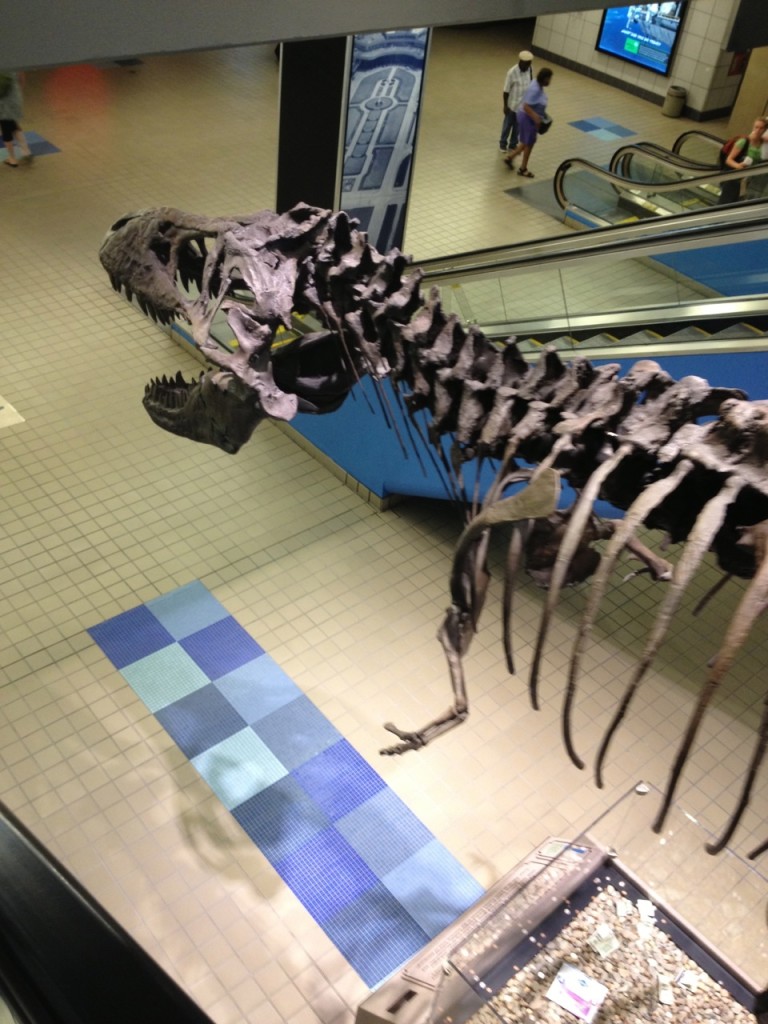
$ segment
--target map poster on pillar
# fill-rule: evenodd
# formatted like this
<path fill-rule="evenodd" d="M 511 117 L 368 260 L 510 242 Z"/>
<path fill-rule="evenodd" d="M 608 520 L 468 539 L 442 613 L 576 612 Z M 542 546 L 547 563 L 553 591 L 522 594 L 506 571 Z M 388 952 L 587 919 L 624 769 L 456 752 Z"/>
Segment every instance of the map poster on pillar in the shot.
<path fill-rule="evenodd" d="M 340 207 L 359 220 L 361 229 L 367 232 L 372 243 L 381 251 L 402 246 L 406 208 L 411 178 L 429 37 L 429 29 L 418 29 L 362 34 L 353 36 L 341 184 Z"/>

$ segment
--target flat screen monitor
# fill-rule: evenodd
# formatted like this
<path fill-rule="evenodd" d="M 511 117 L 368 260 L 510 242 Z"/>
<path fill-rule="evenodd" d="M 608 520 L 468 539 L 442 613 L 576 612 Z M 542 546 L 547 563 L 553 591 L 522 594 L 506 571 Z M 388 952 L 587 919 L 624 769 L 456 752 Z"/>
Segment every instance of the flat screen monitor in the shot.
<path fill-rule="evenodd" d="M 604 10 L 596 49 L 663 75 L 669 75 L 672 58 L 679 36 L 686 0 L 677 0 L 673 2 L 638 4 Z"/>

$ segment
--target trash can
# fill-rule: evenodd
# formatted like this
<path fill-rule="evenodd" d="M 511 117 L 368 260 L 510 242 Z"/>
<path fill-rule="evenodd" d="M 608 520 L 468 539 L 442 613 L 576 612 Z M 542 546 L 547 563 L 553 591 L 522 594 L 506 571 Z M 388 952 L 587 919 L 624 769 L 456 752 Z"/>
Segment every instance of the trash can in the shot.
<path fill-rule="evenodd" d="M 682 114 L 685 103 L 687 92 L 685 88 L 672 85 L 668 88 L 662 108 L 662 114 L 671 117 L 678 117 Z"/>

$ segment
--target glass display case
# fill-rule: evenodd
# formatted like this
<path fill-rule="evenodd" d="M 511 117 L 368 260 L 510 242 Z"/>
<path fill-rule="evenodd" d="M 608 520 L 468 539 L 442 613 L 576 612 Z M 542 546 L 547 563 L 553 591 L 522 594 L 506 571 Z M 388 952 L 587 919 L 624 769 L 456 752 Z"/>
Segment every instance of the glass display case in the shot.
<path fill-rule="evenodd" d="M 713 857 L 704 848 L 711 836 L 680 804 L 674 805 L 662 833 L 656 835 L 650 827 L 662 794 L 641 782 L 573 838 L 548 838 L 500 880 L 481 899 L 366 1001 L 358 1013 L 358 1023 L 421 1024 L 573 1022 L 683 1021 L 698 1024 L 768 1020 L 768 926 L 766 922 L 767 879 L 755 865 L 727 850 Z"/>

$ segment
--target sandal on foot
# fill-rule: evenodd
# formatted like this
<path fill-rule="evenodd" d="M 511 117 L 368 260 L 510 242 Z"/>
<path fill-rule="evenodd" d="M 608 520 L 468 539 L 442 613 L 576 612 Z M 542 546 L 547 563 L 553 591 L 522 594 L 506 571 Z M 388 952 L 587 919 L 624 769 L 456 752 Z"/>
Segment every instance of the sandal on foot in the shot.
<path fill-rule="evenodd" d="M 3 161 L 5 165 L 9 167 L 14 168 L 18 167 L 18 163 L 7 159 Z"/>
<path fill-rule="evenodd" d="M 520 168 L 517 173 L 521 176 L 529 178 L 533 178 L 535 175 L 526 168 Z"/>
<path fill-rule="evenodd" d="M 510 157 L 505 157 L 504 162 L 510 170 L 514 169 L 515 165 L 514 163 L 514 159 Z"/>

